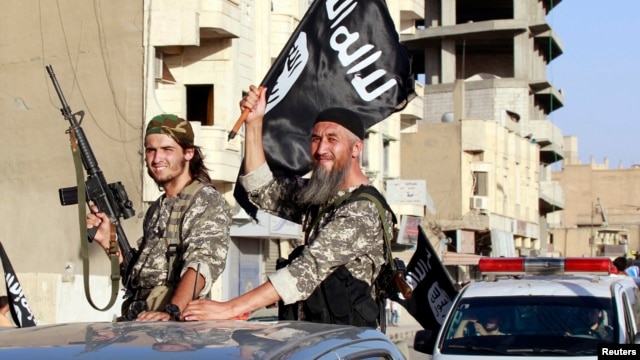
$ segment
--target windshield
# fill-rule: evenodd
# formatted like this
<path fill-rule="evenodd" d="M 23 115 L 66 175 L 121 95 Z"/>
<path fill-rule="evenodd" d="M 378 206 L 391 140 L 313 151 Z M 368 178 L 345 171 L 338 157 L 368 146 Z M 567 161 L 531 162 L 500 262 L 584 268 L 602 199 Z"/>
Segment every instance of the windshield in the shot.
<path fill-rule="evenodd" d="M 442 354 L 487 355 L 491 354 L 540 356 L 559 355 L 597 355 L 597 344 L 611 342 L 619 335 L 615 326 L 617 322 L 611 300 L 585 297 L 551 297 L 529 296 L 527 297 L 491 297 L 463 299 L 459 302 L 445 325 L 440 347 Z"/>

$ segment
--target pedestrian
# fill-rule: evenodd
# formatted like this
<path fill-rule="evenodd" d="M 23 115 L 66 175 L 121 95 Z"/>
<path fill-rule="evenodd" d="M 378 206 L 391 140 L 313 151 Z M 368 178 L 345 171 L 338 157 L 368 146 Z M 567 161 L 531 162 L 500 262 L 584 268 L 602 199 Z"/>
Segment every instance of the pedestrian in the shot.
<path fill-rule="evenodd" d="M 375 280 L 389 254 L 385 246 L 385 234 L 390 239 L 395 217 L 382 196 L 370 183 L 358 164 L 364 145 L 365 127 L 359 116 L 353 111 L 343 108 L 325 109 L 316 118 L 310 136 L 310 154 L 313 165 L 312 177 L 274 177 L 266 162 L 262 136 L 266 91 L 251 85 L 249 92 L 240 103 L 241 108 L 250 110 L 245 122 L 245 150 L 244 175 L 240 179 L 252 202 L 264 211 L 301 224 L 305 235 L 305 243 L 293 251 L 276 272 L 269 275 L 267 281 L 254 289 L 226 302 L 200 300 L 191 302 L 185 311 L 185 319 L 192 320 L 229 319 L 260 308 L 277 301 L 288 310 L 281 313 L 281 318 L 372 327 L 379 327 L 384 304 L 376 295 Z"/>
<path fill-rule="evenodd" d="M 200 148 L 194 144 L 194 133 L 188 121 L 171 114 L 162 114 L 153 118 L 148 124 L 145 135 L 145 160 L 148 173 L 164 192 L 147 210 L 143 224 L 143 236 L 138 243 L 139 255 L 131 268 L 130 278 L 135 290 L 122 304 L 122 319 L 145 321 L 163 321 L 181 319 L 180 313 L 195 294 L 197 298 L 207 298 L 212 285 L 224 270 L 230 236 L 231 210 L 227 202 L 212 184 Z M 92 205 L 92 213 L 87 215 L 87 228 L 99 227 L 94 239 L 108 252 L 110 227 L 108 217 Z"/>
<path fill-rule="evenodd" d="M 624 274 L 635 278 L 639 277 L 640 269 L 637 265 L 632 265 L 632 260 L 627 258 L 623 256 L 619 256 L 613 260 L 613 264 L 616 268 L 620 274 Z"/>
<path fill-rule="evenodd" d="M 395 327 L 399 326 L 398 325 L 400 313 L 400 308 L 399 304 L 393 301 L 390 301 L 390 318 L 389 325 Z"/>

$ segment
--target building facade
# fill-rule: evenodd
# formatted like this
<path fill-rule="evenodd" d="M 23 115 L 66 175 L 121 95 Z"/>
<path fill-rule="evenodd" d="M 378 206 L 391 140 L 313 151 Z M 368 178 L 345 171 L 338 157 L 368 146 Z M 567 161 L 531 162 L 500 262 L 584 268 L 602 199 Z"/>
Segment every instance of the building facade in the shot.
<path fill-rule="evenodd" d="M 426 179 L 429 192 L 433 199 L 435 211 L 426 211 L 423 224 L 433 241 L 439 243 L 445 264 L 450 266 L 456 281 L 465 282 L 475 277 L 472 272 L 478 256 L 535 256 L 547 254 L 548 240 L 546 214 L 564 208 L 563 191 L 557 182 L 552 181 L 550 165 L 563 158 L 563 143 L 560 129 L 547 120 L 547 115 L 563 105 L 562 94 L 546 80 L 546 66 L 562 52 L 562 46 L 544 18 L 559 2 L 536 0 L 514 1 L 459 1 L 426 0 L 424 23 L 418 23 L 416 33 L 400 37 L 410 51 L 418 73 L 424 74 L 424 120 L 420 121 L 416 132 L 407 131 L 402 134 L 402 179 Z"/>
<path fill-rule="evenodd" d="M 603 163 L 597 163 L 593 160 L 587 164 L 582 164 L 578 159 L 578 138 L 568 135 L 565 139 L 566 158 L 562 161 L 562 169 L 552 172 L 552 178 L 559 183 L 565 191 L 566 203 L 565 208 L 549 217 L 549 224 L 552 242 L 550 249 L 561 256 L 608 256 L 614 258 L 620 256 L 633 257 L 640 249 L 640 166 L 610 168 L 607 158 Z"/>

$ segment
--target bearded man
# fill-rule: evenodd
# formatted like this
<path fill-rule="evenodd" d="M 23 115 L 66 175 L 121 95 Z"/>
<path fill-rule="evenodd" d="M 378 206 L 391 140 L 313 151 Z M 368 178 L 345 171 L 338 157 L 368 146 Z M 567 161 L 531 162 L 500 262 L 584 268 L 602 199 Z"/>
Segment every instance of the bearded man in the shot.
<path fill-rule="evenodd" d="M 374 283 L 388 254 L 385 249 L 385 231 L 391 239 L 393 213 L 361 169 L 358 160 L 364 148 L 365 127 L 360 117 L 354 112 L 344 108 L 332 108 L 322 111 L 315 120 L 310 139 L 310 152 L 313 163 L 312 177 L 275 178 L 267 165 L 262 138 L 262 129 L 266 103 L 266 91 L 252 86 L 240 104 L 241 108 L 250 110 L 245 122 L 245 175 L 239 178 L 253 203 L 266 212 L 302 224 L 306 243 L 296 249 L 275 273 L 271 274 L 266 282 L 248 292 L 226 302 L 199 300 L 190 302 L 184 313 L 186 320 L 230 319 L 280 301 L 281 318 L 372 327 L 380 326 L 380 304 L 375 295 Z M 362 193 L 374 194 L 378 202 L 356 196 Z"/>

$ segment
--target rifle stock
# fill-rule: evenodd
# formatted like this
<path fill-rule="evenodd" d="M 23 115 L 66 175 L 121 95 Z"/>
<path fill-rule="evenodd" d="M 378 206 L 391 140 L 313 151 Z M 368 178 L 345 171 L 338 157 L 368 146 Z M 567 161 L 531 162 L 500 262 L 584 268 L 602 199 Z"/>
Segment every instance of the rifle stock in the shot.
<path fill-rule="evenodd" d="M 84 115 L 84 110 L 73 113 L 67 103 L 50 64 L 46 68 L 62 105 L 61 112 L 63 116 L 70 124 L 70 129 L 75 135 L 83 166 L 87 174 L 85 184 L 86 200 L 88 205 L 96 205 L 99 211 L 105 213 L 116 229 L 117 241 L 123 256 L 122 271 L 122 284 L 129 289 L 130 285 L 129 277 L 130 269 L 137 255 L 137 251 L 131 247 L 121 225 L 120 218 L 126 219 L 135 215 L 132 203 L 128 198 L 123 185 L 119 182 L 111 184 L 107 183 L 81 126 Z M 77 204 L 77 187 L 59 189 L 61 205 Z M 92 242 L 97 228 L 88 229 L 88 241 Z"/>

